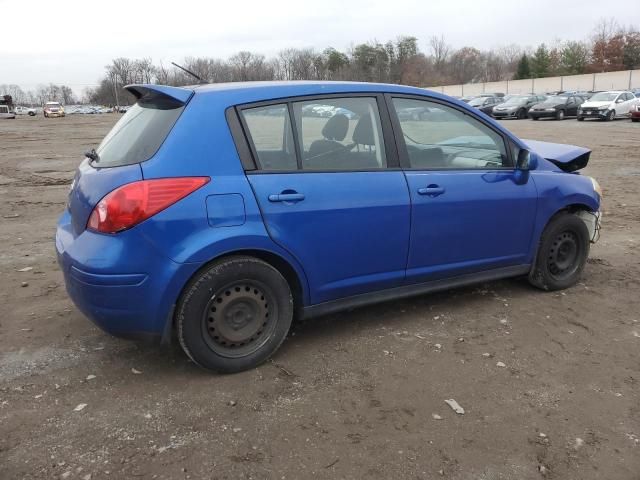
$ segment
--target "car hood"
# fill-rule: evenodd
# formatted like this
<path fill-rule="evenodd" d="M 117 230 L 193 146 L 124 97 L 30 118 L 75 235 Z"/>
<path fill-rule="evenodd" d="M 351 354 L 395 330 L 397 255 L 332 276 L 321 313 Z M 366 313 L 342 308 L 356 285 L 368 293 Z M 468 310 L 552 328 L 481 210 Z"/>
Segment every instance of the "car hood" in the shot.
<path fill-rule="evenodd" d="M 523 140 L 531 150 L 554 164 L 562 170 L 566 172 L 573 172 L 584 168 L 588 163 L 591 151 L 586 148 L 572 145 L 552 143 L 532 140 Z"/>
<path fill-rule="evenodd" d="M 581 106 L 582 108 L 589 107 L 603 107 L 608 106 L 613 102 L 607 101 L 586 101 L 588 102 L 584 102 Z"/>

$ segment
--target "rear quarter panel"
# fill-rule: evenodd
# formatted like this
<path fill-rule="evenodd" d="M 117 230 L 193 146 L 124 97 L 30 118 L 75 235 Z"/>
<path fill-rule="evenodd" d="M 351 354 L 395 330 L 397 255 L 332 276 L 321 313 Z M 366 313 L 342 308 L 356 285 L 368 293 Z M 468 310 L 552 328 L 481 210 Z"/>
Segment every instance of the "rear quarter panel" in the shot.
<path fill-rule="evenodd" d="M 180 176 L 209 176 L 212 180 L 203 187 L 136 227 L 144 237 L 160 251 L 175 262 L 202 265 L 222 255 L 243 250 L 259 250 L 276 254 L 288 262 L 297 273 L 302 286 L 305 305 L 308 298 L 308 285 L 301 265 L 287 252 L 273 242 L 266 231 L 258 205 L 242 166 L 225 117 L 228 100 L 224 95 L 208 94 L 195 94 L 162 146 L 153 158 L 142 164 L 144 179 Z M 233 212 L 233 222 L 218 221 L 209 217 L 208 211 L 225 211 L 228 207 L 227 199 L 241 197 L 243 202 L 232 202 L 244 206 L 244 212 Z M 220 198 L 219 208 L 212 210 Z"/>

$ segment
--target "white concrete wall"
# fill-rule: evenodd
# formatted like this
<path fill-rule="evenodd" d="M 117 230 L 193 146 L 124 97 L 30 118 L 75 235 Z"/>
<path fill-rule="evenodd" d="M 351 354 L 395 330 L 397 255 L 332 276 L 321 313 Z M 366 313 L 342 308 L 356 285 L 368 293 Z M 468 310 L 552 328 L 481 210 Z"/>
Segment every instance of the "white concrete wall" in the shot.
<path fill-rule="evenodd" d="M 430 87 L 428 89 L 449 95 L 461 96 L 466 95 L 477 95 L 483 93 L 493 93 L 498 92 L 516 94 L 533 92 L 538 93 L 559 90 L 626 90 L 630 88 L 640 88 L 640 69 L 636 70 L 568 76 L 494 82 L 482 83 L 472 83 L 461 85 L 453 85 Z"/>

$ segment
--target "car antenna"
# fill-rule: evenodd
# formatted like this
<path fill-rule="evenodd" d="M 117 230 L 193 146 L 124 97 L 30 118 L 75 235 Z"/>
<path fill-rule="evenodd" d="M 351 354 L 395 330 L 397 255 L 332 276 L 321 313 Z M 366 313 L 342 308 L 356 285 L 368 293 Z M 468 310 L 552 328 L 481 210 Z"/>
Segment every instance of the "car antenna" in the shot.
<path fill-rule="evenodd" d="M 206 82 L 199 76 L 193 72 L 178 64 L 174 62 L 171 62 L 171 64 L 187 73 L 198 80 L 200 84 L 205 84 L 208 82 Z"/>

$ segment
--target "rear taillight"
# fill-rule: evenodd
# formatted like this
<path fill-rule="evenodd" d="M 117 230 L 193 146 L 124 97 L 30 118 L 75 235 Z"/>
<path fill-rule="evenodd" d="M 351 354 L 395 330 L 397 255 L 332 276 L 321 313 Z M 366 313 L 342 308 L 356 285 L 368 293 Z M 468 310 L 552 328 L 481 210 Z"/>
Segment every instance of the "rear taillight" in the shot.
<path fill-rule="evenodd" d="M 178 177 L 138 181 L 124 185 L 107 194 L 94 208 L 87 223 L 87 229 L 103 233 L 116 233 L 130 228 L 160 212 L 209 182 L 210 177 Z"/>

